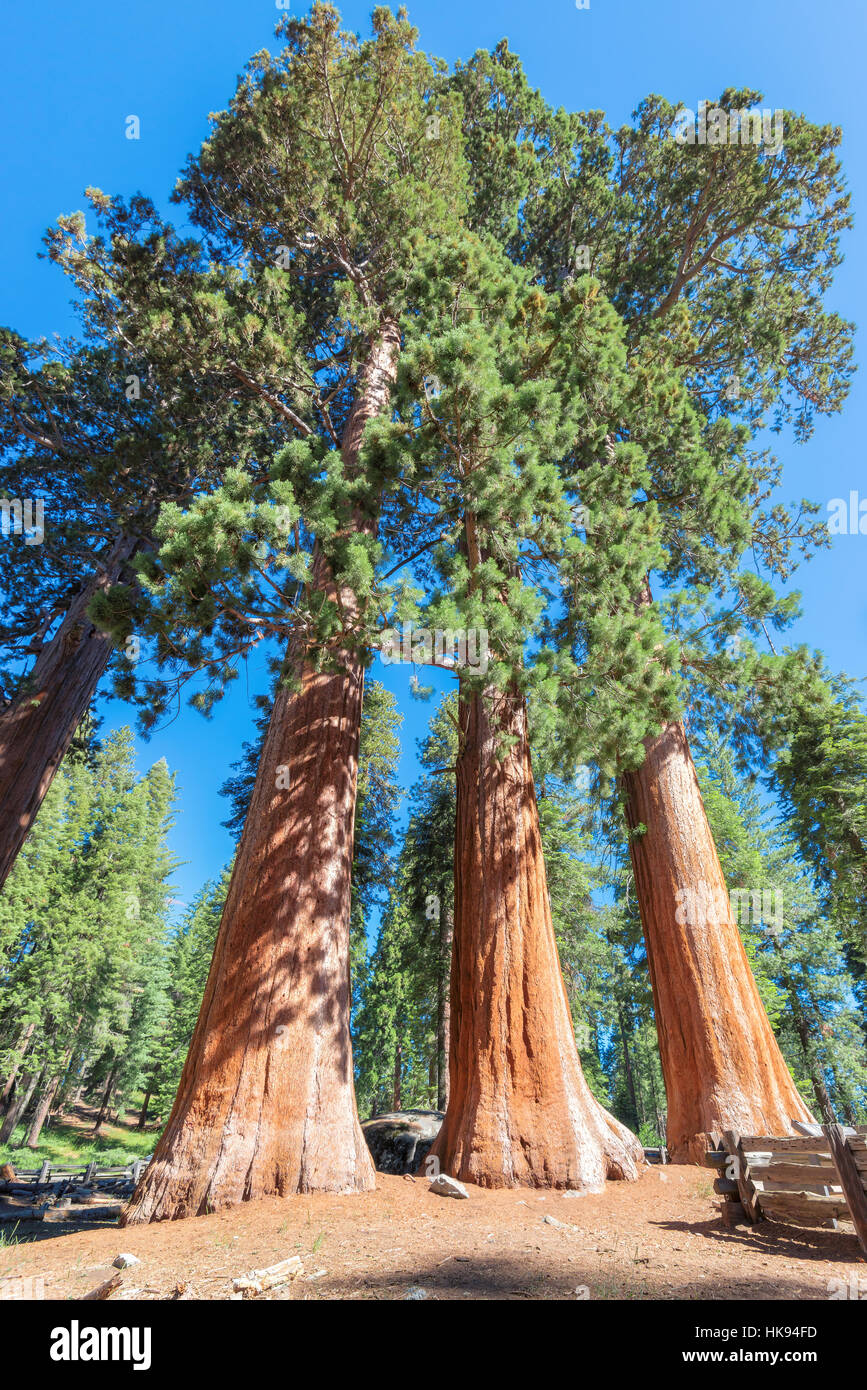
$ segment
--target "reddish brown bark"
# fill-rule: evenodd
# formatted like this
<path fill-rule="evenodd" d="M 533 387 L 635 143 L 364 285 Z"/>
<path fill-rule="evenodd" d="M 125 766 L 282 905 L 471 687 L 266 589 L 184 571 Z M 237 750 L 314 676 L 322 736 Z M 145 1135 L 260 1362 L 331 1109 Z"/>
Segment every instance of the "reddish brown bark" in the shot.
<path fill-rule="evenodd" d="M 0 886 L 2 888 L 77 728 L 87 710 L 113 651 L 113 641 L 89 620 L 86 609 L 94 596 L 116 582 L 138 542 L 124 534 L 118 539 L 104 565 L 73 600 L 55 636 L 42 649 L 27 682 L 27 689 L 0 713 Z"/>
<path fill-rule="evenodd" d="M 668 1100 L 667 1143 L 674 1160 L 700 1162 L 710 1135 L 730 1128 L 748 1134 L 787 1135 L 793 1119 L 810 1121 L 810 1115 L 790 1075 L 771 1028 L 742 943 L 704 807 L 685 731 L 680 723 L 670 723 L 657 738 L 646 740 L 646 762 L 624 779 L 629 827 L 644 825 L 647 833 L 631 837 L 631 854 L 652 984 L 661 1060 Z"/>
<path fill-rule="evenodd" d="M 461 702 L 461 747 L 458 758 L 455 857 L 455 907 L 451 997 L 450 1093 L 445 1120 L 431 1151 L 449 1174 L 489 1187 L 523 1185 L 597 1190 L 607 1178 L 636 1178 L 644 1160 L 639 1141 L 595 1101 L 582 1074 L 551 918 L 528 741 L 526 706 L 521 698 L 491 691 Z M 500 762 L 499 738 L 506 733 L 516 740 Z"/>
<path fill-rule="evenodd" d="M 202 1007 L 167 1128 L 122 1220 L 125 1225 L 203 1213 L 256 1197 L 319 1190 L 341 1192 L 370 1190 L 375 1182 L 372 1161 L 360 1127 L 355 1100 L 349 1022 L 350 991 L 349 958 L 350 883 L 363 677 L 361 660 L 347 649 L 336 652 L 338 670 L 318 672 L 300 647 L 289 656 L 299 688 L 278 688 L 222 919 Z M 345 467 L 354 466 L 366 422 L 386 407 L 394 378 L 399 344 L 397 325 L 387 322 L 371 353 L 342 444 Z M 351 628 L 358 609 L 352 590 L 337 589 L 320 554 L 313 580 L 339 603 L 344 621 Z"/>

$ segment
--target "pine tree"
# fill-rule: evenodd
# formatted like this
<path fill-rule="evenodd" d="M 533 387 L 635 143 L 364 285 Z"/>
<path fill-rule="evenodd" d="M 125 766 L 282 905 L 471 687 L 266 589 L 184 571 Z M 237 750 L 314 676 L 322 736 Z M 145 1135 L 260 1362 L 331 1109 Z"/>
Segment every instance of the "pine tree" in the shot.
<path fill-rule="evenodd" d="M 24 1116 L 30 1079 L 36 1078 L 27 1101 L 34 1106 L 25 1142 L 35 1149 L 50 1110 L 61 1105 L 72 1087 L 83 1085 L 101 1096 L 97 1133 L 113 1095 L 127 1097 L 138 1085 L 163 1005 L 163 941 L 168 911 L 168 879 L 175 864 L 166 847 L 174 785 L 164 762 L 157 763 L 143 779 L 135 780 L 131 732 L 124 730 L 64 761 L 0 899 L 5 938 L 3 1031 L 22 1022 L 25 1046 L 14 1051 L 9 1074 L 18 1098 L 7 1110 L 1 1132 L 4 1142 Z"/>

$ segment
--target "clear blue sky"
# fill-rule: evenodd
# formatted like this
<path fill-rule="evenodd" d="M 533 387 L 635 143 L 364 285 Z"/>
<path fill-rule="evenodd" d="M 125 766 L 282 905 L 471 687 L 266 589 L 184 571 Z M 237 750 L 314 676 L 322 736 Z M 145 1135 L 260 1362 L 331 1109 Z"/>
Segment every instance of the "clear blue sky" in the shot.
<path fill-rule="evenodd" d="M 133 6 L 108 0 L 79 0 L 71 6 L 5 6 L 0 54 L 2 181 L 0 322 L 34 338 L 76 330 L 62 272 L 37 257 L 43 230 L 60 215 L 81 207 L 86 185 L 125 196 L 141 189 L 164 208 L 184 156 L 198 148 L 207 131 L 207 113 L 225 108 L 246 58 L 262 48 L 278 46 L 272 32 L 281 12 L 271 0 L 153 0 Z M 575 109 L 601 108 L 614 125 L 626 120 L 640 98 L 654 91 L 692 108 L 731 85 L 763 90 L 766 106 L 802 109 L 811 119 L 843 127 L 843 160 L 853 195 L 856 225 L 829 303 L 859 324 L 867 317 L 864 206 L 867 189 L 867 110 L 864 65 L 867 13 L 863 0 L 731 0 L 704 8 L 695 0 L 590 0 L 590 10 L 578 10 L 573 0 L 491 4 L 478 0 L 419 0 L 408 6 L 425 50 L 453 61 L 506 36 L 549 101 Z M 177 875 L 178 897 L 188 903 L 203 881 L 217 874 L 231 851 L 230 837 L 219 825 L 227 809 L 217 790 L 253 726 L 250 698 L 264 685 L 262 669 L 253 665 L 209 722 L 184 707 L 176 721 L 138 749 L 142 770 L 163 754 L 179 777 L 180 811 L 172 848 L 187 863 Z M 867 536 L 843 536 L 795 577 L 804 595 L 804 613 L 794 637 L 826 651 L 831 667 L 867 675 Z M 785 465 L 783 497 L 811 496 L 823 504 L 856 490 L 867 499 L 867 384 L 859 373 L 843 415 L 820 423 L 810 444 L 798 447 L 784 436 L 775 445 Z M 392 666 L 373 670 L 396 691 L 405 716 L 402 779 L 408 786 L 416 776 L 415 739 L 423 734 L 432 707 L 407 699 L 408 670 Z M 346 26 L 366 32 L 372 4 L 351 2 L 340 6 Z M 105 729 L 131 721 L 123 705 L 104 703 Z M 140 116 L 141 140 L 125 139 L 125 117 Z"/>

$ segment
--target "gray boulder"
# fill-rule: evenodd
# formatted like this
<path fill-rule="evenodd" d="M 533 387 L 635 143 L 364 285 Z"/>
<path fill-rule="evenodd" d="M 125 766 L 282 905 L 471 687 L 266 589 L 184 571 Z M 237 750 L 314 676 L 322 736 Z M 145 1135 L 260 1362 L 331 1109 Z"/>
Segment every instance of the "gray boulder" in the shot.
<path fill-rule="evenodd" d="M 444 1112 L 416 1110 L 379 1115 L 363 1123 L 362 1128 L 377 1171 L 398 1175 L 412 1173 L 418 1169 L 431 1147 L 444 1118 Z"/>

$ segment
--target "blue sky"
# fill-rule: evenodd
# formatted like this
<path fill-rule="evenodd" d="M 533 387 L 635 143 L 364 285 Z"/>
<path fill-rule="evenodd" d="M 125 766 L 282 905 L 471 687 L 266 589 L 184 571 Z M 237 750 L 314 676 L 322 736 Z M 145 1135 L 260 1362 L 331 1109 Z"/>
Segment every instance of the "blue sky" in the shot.
<path fill-rule="evenodd" d="M 207 114 L 225 108 L 244 63 L 255 51 L 278 46 L 272 31 L 282 12 L 271 0 L 148 0 L 147 6 L 80 0 L 72 7 L 6 7 L 0 56 L 0 140 L 4 169 L 0 223 L 0 322 L 34 338 L 75 331 L 68 287 L 60 270 L 37 258 L 44 229 L 60 215 L 83 206 L 83 189 L 92 184 L 114 195 L 145 191 L 167 212 L 170 190 L 187 153 L 197 150 L 207 131 Z M 452 61 L 506 37 L 550 102 L 576 109 L 602 108 L 613 124 L 624 122 L 642 97 L 653 91 L 692 108 L 731 85 L 763 90 L 767 108 L 789 107 L 843 128 L 842 158 L 852 192 L 856 222 L 829 303 L 858 324 L 867 318 L 863 205 L 867 188 L 867 111 L 863 71 L 867 18 L 863 0 L 835 0 L 833 7 L 810 0 L 733 0 L 704 8 L 692 0 L 593 0 L 580 11 L 572 0 L 492 4 L 474 0 L 418 0 L 408 7 L 423 49 Z M 227 809 L 217 790 L 252 729 L 252 698 L 265 684 L 262 667 L 252 664 L 209 722 L 187 709 L 139 750 L 141 768 L 163 755 L 177 774 L 181 800 L 171 847 L 186 864 L 177 874 L 178 898 L 187 903 L 205 880 L 218 874 L 232 847 L 220 824 Z M 843 535 L 796 576 L 805 610 L 792 638 L 824 649 L 832 668 L 867 675 L 867 536 Z M 819 423 L 812 441 L 799 447 L 784 435 L 774 442 L 784 466 L 783 498 L 813 497 L 823 506 L 855 489 L 867 500 L 867 385 L 859 374 L 842 415 Z M 414 746 L 434 708 L 408 699 L 409 670 L 394 666 L 373 669 L 397 693 L 404 716 L 402 780 L 408 786 L 418 772 Z M 340 5 L 346 26 L 367 32 L 371 3 Z M 105 730 L 131 721 L 123 705 L 104 702 Z M 141 139 L 125 139 L 125 120 L 130 113 L 140 117 Z M 446 689 L 448 680 L 433 672 L 431 682 Z"/>

